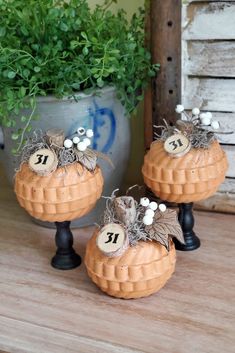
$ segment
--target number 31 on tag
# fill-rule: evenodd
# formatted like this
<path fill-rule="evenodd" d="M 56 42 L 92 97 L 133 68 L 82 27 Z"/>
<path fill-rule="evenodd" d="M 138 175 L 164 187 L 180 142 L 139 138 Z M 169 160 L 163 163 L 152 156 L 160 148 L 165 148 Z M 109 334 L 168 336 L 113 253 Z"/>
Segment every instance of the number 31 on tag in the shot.
<path fill-rule="evenodd" d="M 58 162 L 55 153 L 53 153 L 53 151 L 44 148 L 37 151 L 35 153 L 30 156 L 29 163 L 30 168 L 35 172 L 40 175 L 45 175 L 55 170 L 57 166 Z"/>
<path fill-rule="evenodd" d="M 124 228 L 121 225 L 113 223 L 110 223 L 103 227 L 98 234 L 96 242 L 98 248 L 105 254 L 109 256 L 110 255 L 123 248 L 124 244 L 125 244 L 126 236 Z"/>
<path fill-rule="evenodd" d="M 164 144 L 164 148 L 166 152 L 175 157 L 180 157 L 184 155 L 190 150 L 191 146 L 190 142 L 187 137 L 182 134 L 175 134 L 167 138 Z"/>

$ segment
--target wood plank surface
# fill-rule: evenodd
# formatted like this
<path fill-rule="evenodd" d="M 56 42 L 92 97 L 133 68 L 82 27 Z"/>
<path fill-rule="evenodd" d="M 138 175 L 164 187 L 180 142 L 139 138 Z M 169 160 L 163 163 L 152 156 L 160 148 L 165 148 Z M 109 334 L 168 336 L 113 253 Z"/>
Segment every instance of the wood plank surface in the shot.
<path fill-rule="evenodd" d="M 49 262 L 55 250 L 53 231 L 34 224 L 18 205 L 10 188 L 1 173 L 0 207 L 0 350 L 13 353 L 63 353 L 67 352 L 96 353 L 104 352 L 131 353 L 154 353 L 158 352 L 173 353 L 219 353 L 223 352 L 230 353 L 234 351 L 235 338 L 234 281 L 233 270 L 235 242 L 234 234 L 235 216 L 229 215 L 195 212 L 196 222 L 196 230 L 201 239 L 202 245 L 197 251 L 186 253 L 178 252 L 176 271 L 172 278 L 160 292 L 147 298 L 125 301 L 106 296 L 88 279 L 84 265 L 72 271 L 59 271 L 51 268 Z M 92 232 L 92 227 L 74 231 L 75 247 L 84 259 L 85 245 Z"/>
<path fill-rule="evenodd" d="M 100 352 L 108 353 L 112 352 L 119 353 L 134 353 L 139 351 L 133 350 L 126 347 L 118 346 L 108 343 L 104 341 L 94 340 L 86 336 L 76 335 L 69 332 L 58 330 L 51 328 L 39 326 L 35 324 L 30 323 L 5 317 L 0 317 L 2 327 L 0 336 L 1 340 L 0 344 L 8 350 L 8 352 L 15 353 L 36 353 L 40 352 L 45 353 L 66 353 L 64 352 L 73 353 L 83 352 L 96 353 Z M 9 337 L 11 337 L 11 341 L 9 341 Z M 17 331 L 17 337 L 15 334 Z"/>
<path fill-rule="evenodd" d="M 235 77 L 235 41 L 216 41 L 212 42 L 202 41 L 188 41 L 188 57 L 184 67 L 184 74 L 188 75 L 199 76 L 224 77 Z"/>
<path fill-rule="evenodd" d="M 187 9 L 186 19 L 184 20 L 183 31 L 183 40 L 198 40 L 235 39 L 235 23 L 234 19 L 235 15 L 235 2 L 225 2 L 217 2 L 193 3 L 188 5 L 186 11 Z"/>

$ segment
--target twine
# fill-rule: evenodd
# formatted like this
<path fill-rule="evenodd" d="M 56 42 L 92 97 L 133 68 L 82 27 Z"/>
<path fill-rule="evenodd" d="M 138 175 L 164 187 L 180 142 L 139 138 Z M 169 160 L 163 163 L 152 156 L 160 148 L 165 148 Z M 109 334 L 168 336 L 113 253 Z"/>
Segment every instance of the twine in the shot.
<path fill-rule="evenodd" d="M 42 131 L 38 129 L 34 131 L 32 137 L 28 139 L 22 150 L 21 158 L 21 162 L 19 167 L 16 172 L 20 170 L 23 163 L 28 163 L 31 155 L 40 149 L 49 149 L 53 151 L 58 159 L 58 163 L 57 168 L 64 167 L 65 169 L 65 173 L 67 173 L 66 166 L 70 165 L 74 163 L 79 163 L 83 168 L 84 173 L 85 169 L 91 172 L 94 172 L 97 166 L 97 159 L 101 158 L 106 161 L 114 168 L 113 164 L 109 157 L 100 152 L 88 148 L 83 152 L 78 151 L 76 147 L 68 148 L 59 146 L 54 143 L 48 144 L 45 136 Z M 78 176 L 82 175 L 77 169 Z M 57 176 L 60 177 L 65 174 Z"/>
<path fill-rule="evenodd" d="M 193 127 L 191 132 L 189 132 L 185 133 L 191 144 L 192 148 L 201 148 L 208 149 L 213 141 L 216 139 L 215 134 L 212 132 L 204 129 L 199 126 L 199 120 L 194 118 L 191 122 L 193 123 Z M 184 133 L 178 129 L 174 126 L 169 126 L 165 120 L 163 120 L 165 124 L 166 125 L 157 125 L 159 126 L 153 125 L 154 129 L 161 129 L 161 133 L 159 134 L 155 131 L 154 134 L 155 140 L 165 141 L 168 137 L 172 136 L 174 133 L 179 132 Z"/>
<path fill-rule="evenodd" d="M 135 201 L 136 211 L 136 216 L 134 221 L 128 226 L 127 226 L 120 221 L 117 216 L 114 205 L 114 201 L 116 197 L 115 194 L 119 189 L 115 189 L 111 196 L 112 197 L 105 197 L 106 199 L 106 208 L 104 212 L 103 218 L 101 221 L 101 227 L 102 227 L 110 223 L 114 223 L 119 224 L 124 228 L 128 238 L 130 247 L 131 246 L 133 246 L 137 245 L 138 241 L 142 240 L 144 241 L 151 240 L 151 239 L 145 229 L 145 225 L 143 223 L 143 219 L 145 212 L 146 209 Z"/>

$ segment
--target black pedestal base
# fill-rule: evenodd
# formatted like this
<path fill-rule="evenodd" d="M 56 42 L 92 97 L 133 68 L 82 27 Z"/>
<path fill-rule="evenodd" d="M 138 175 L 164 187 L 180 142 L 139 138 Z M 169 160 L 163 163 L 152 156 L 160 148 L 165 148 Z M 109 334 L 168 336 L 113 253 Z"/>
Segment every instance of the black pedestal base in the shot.
<path fill-rule="evenodd" d="M 75 254 L 69 254 L 65 255 L 57 254 L 52 258 L 51 263 L 52 267 L 63 270 L 69 270 L 78 267 L 81 263 L 82 262 L 81 258 L 78 254 L 74 253 Z"/>
<path fill-rule="evenodd" d="M 57 249 L 56 255 L 52 258 L 51 264 L 54 268 L 63 270 L 67 270 L 72 269 L 78 267 L 81 263 L 81 257 L 77 254 L 73 248 L 73 237 L 72 233 L 70 229 L 70 224 L 69 220 L 64 222 L 55 222 L 55 223 L 57 230 L 55 238 Z"/>
<path fill-rule="evenodd" d="M 193 203 L 184 203 L 179 205 L 180 212 L 179 213 L 179 222 L 181 225 L 183 232 L 185 243 L 186 244 L 182 244 L 176 239 L 174 239 L 175 246 L 177 250 L 186 251 L 191 251 L 196 249 L 200 247 L 200 240 L 196 235 L 193 230 L 194 224 L 194 218 L 192 208 L 193 210 Z"/>
<path fill-rule="evenodd" d="M 185 244 L 180 243 L 177 239 L 174 239 L 175 246 L 177 250 L 184 251 L 190 251 L 195 250 L 200 247 L 200 240 L 196 235 L 194 232 L 189 233 L 191 234 L 186 234 L 184 233 Z"/>

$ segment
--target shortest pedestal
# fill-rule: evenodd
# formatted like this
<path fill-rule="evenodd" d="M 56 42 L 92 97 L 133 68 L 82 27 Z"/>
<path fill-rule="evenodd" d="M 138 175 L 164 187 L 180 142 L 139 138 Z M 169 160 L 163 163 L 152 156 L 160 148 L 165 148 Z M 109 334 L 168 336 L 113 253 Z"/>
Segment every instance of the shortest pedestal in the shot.
<path fill-rule="evenodd" d="M 196 235 L 193 230 L 194 224 L 193 207 L 193 203 L 183 203 L 179 205 L 179 217 L 178 217 L 180 225 L 181 225 L 184 237 L 185 243 L 186 244 L 182 244 L 176 239 L 174 239 L 175 246 L 177 250 L 186 251 L 191 251 L 196 249 L 200 247 L 200 240 Z"/>
<path fill-rule="evenodd" d="M 67 270 L 72 269 L 78 267 L 81 263 L 81 257 L 77 254 L 73 248 L 73 237 L 72 233 L 70 229 L 70 221 L 67 221 L 63 222 L 55 222 L 55 223 L 57 230 L 55 238 L 56 246 L 57 244 L 57 250 L 56 255 L 52 258 L 51 265 L 55 268 L 63 270 Z"/>

